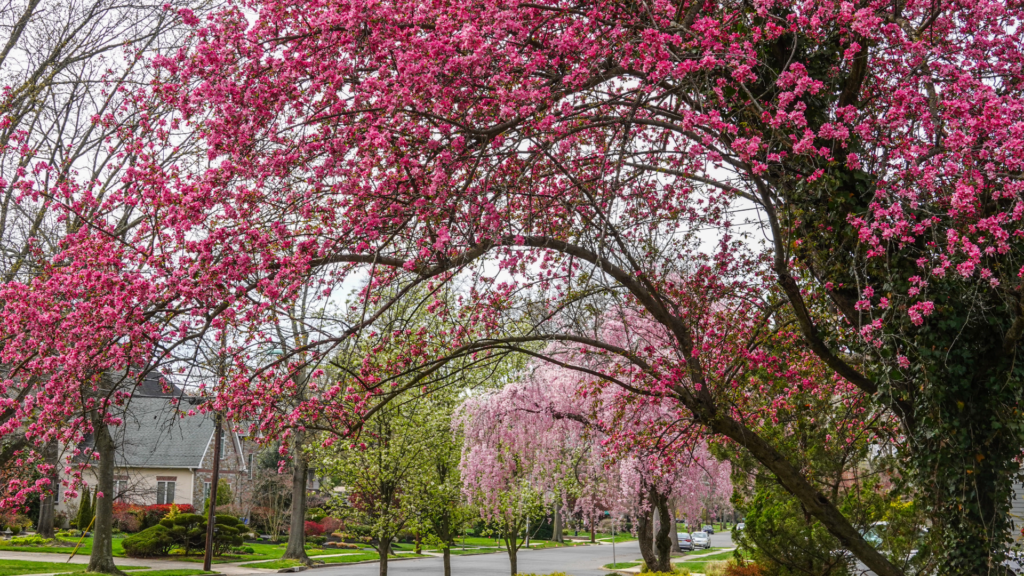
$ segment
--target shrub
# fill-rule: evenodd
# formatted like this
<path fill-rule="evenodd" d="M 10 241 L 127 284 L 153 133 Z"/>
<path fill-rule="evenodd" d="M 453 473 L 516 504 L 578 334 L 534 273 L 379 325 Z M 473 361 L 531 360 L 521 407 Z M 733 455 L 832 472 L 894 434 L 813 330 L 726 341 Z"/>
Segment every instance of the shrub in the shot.
<path fill-rule="evenodd" d="M 33 527 L 33 523 L 31 519 L 28 515 L 22 514 L 15 515 L 11 526 L 18 526 L 23 531 L 27 531 Z"/>
<path fill-rule="evenodd" d="M 706 563 L 704 570 L 705 576 L 726 576 L 729 567 L 732 562 L 726 561 L 714 561 Z"/>
<path fill-rule="evenodd" d="M 725 572 L 725 576 L 763 576 L 764 572 L 758 564 L 751 562 L 750 563 L 740 564 L 730 563 Z"/>
<path fill-rule="evenodd" d="M 327 547 L 339 549 L 357 549 L 360 547 L 357 545 L 352 543 L 338 542 L 328 542 L 324 544 L 324 547 Z"/>
<path fill-rule="evenodd" d="M 177 513 L 166 517 L 160 520 L 159 525 L 166 528 L 175 545 L 181 547 L 186 556 L 192 551 L 203 547 L 205 543 L 206 529 L 205 519 L 201 515 L 190 513 Z"/>
<path fill-rule="evenodd" d="M 16 525 L 12 526 L 10 526 L 10 529 L 13 535 L 17 535 L 21 533 L 21 527 Z"/>
<path fill-rule="evenodd" d="M 10 545 L 23 546 L 39 546 L 48 545 L 52 542 L 39 536 L 25 536 L 23 537 L 12 537 L 9 541 Z"/>
<path fill-rule="evenodd" d="M 213 546 L 214 554 L 218 555 L 222 555 L 232 548 L 241 546 L 244 542 L 242 532 L 248 528 L 241 524 L 238 518 L 230 515 L 215 515 L 215 522 L 216 534 Z M 204 521 L 203 526 L 204 532 L 206 527 L 206 523 Z"/>
<path fill-rule="evenodd" d="M 141 522 L 138 514 L 131 511 L 125 511 L 121 512 L 114 512 L 113 517 L 114 523 L 117 528 L 125 532 L 132 533 L 138 532 L 141 527 Z"/>
<path fill-rule="evenodd" d="M 319 523 L 311 521 L 306 521 L 304 524 L 304 532 L 306 536 L 318 536 L 322 535 L 325 531 L 325 526 Z"/>
<path fill-rule="evenodd" d="M 156 525 L 124 539 L 122 545 L 127 556 L 139 558 L 143 557 L 166 556 L 174 545 L 174 541 L 167 527 L 160 525 Z"/>
<path fill-rule="evenodd" d="M 324 528 L 324 533 L 333 533 L 341 529 L 344 525 L 342 521 L 338 519 L 328 516 L 323 519 L 321 523 Z"/>
<path fill-rule="evenodd" d="M 158 504 L 141 507 L 142 515 L 140 519 L 141 523 L 141 528 L 145 529 L 156 525 L 171 512 L 172 507 L 176 508 L 179 513 L 194 513 L 194 507 L 187 504 L 178 505 L 172 504 Z"/>
<path fill-rule="evenodd" d="M 305 539 L 308 543 L 316 545 L 323 545 L 326 541 L 326 537 L 322 536 L 310 536 Z"/>

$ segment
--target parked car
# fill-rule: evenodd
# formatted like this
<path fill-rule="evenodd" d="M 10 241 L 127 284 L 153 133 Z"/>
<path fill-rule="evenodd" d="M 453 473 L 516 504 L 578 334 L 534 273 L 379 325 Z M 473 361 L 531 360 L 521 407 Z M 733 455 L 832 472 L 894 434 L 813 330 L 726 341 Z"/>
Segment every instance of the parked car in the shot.
<path fill-rule="evenodd" d="M 691 537 L 689 533 L 681 532 L 682 533 L 677 533 L 677 537 L 680 551 L 690 551 L 694 550 L 694 546 Z"/>
<path fill-rule="evenodd" d="M 714 530 L 713 525 L 703 525 L 702 527 L 702 531 L 707 533 L 708 534 L 715 534 Z"/>
<path fill-rule="evenodd" d="M 700 548 L 707 549 L 711 547 L 709 534 L 705 532 L 694 532 L 692 536 L 693 545 L 694 549 Z"/>
<path fill-rule="evenodd" d="M 741 531 L 745 529 L 745 523 L 739 523 L 735 526 L 734 530 L 737 531 Z"/>

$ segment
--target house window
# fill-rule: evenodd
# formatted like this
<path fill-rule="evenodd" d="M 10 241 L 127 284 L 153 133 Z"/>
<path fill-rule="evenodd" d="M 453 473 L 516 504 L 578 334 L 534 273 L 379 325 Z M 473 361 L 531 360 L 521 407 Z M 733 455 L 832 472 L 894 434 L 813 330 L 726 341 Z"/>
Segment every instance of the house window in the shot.
<path fill-rule="evenodd" d="M 170 504 L 174 502 L 175 482 L 173 481 L 157 481 L 157 504 Z"/>
<path fill-rule="evenodd" d="M 114 501 L 121 501 L 127 492 L 128 488 L 128 481 L 123 479 L 115 479 L 113 482 L 113 497 Z"/>
<path fill-rule="evenodd" d="M 211 482 L 204 482 L 203 487 L 203 497 L 204 509 L 205 507 L 205 502 L 210 498 L 211 492 Z"/>
<path fill-rule="evenodd" d="M 225 430 L 221 430 L 220 443 L 221 443 L 220 458 L 225 459 L 227 455 L 227 439 Z"/>

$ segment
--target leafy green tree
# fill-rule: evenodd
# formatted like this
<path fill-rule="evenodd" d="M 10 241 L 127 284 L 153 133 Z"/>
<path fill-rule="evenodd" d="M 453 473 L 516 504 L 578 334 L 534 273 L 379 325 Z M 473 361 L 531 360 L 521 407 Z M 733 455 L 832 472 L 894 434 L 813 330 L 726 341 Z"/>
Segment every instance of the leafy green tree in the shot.
<path fill-rule="evenodd" d="M 338 505 L 351 507 L 351 516 L 355 521 L 368 527 L 372 540 L 372 544 L 380 555 L 380 576 L 387 576 L 388 556 L 396 537 L 416 519 L 415 480 L 422 474 L 424 437 L 420 426 L 424 420 L 424 405 L 416 402 L 393 402 L 381 408 L 363 425 L 361 439 L 346 446 L 321 450 L 317 456 L 317 467 L 343 487 L 347 501 Z"/>
<path fill-rule="evenodd" d="M 413 489 L 416 516 L 420 523 L 428 532 L 428 540 L 442 548 L 444 575 L 451 576 L 451 549 L 456 537 L 468 522 L 477 518 L 479 514 L 466 503 L 462 490 L 462 482 L 459 470 L 462 445 L 461 438 L 451 427 L 452 414 L 458 398 L 449 393 L 448 398 L 433 397 L 426 399 L 432 409 L 427 412 L 421 430 L 426 436 L 421 453 L 422 461 L 419 474 L 414 479 Z"/>
<path fill-rule="evenodd" d="M 234 499 L 233 492 L 229 483 L 226 479 L 220 478 L 213 494 L 204 503 L 204 513 L 208 511 L 211 500 L 215 501 L 217 506 L 224 506 L 232 503 Z"/>
<path fill-rule="evenodd" d="M 75 521 L 76 527 L 82 530 L 86 530 L 91 523 L 94 516 L 94 508 L 92 504 L 91 491 L 88 487 L 83 490 L 83 495 L 79 505 L 79 511 Z"/>

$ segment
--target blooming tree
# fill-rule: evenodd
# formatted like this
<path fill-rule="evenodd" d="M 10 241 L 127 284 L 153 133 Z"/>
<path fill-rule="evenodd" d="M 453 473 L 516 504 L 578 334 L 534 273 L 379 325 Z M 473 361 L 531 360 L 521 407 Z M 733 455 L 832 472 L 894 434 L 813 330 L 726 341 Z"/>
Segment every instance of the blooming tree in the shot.
<path fill-rule="evenodd" d="M 84 339 L 76 350 L 101 349 L 110 342 L 167 343 L 170 334 L 197 332 L 222 321 L 263 322 L 273 301 L 312 281 L 328 295 L 354 274 L 366 275 L 365 320 L 322 337 L 322 343 L 343 342 L 416 286 L 460 285 L 468 296 L 461 305 L 422 303 L 452 323 L 440 332 L 390 333 L 407 352 L 368 366 L 360 386 L 344 385 L 292 411 L 355 425 L 360 411 L 414 369 L 432 370 L 449 358 L 538 352 L 528 344 L 555 342 L 606 358 L 599 379 L 634 394 L 629 402 L 668 401 L 686 423 L 740 446 L 774 475 L 811 515 L 878 575 L 899 574 L 764 427 L 775 409 L 798 409 L 801 394 L 848 396 L 860 403 L 865 421 L 892 418 L 899 434 L 886 433 L 910 463 L 905 478 L 919 488 L 942 544 L 940 572 L 975 574 L 997 569 L 1006 552 L 1010 490 L 1024 439 L 1019 429 L 1021 377 L 1015 358 L 1024 330 L 1019 291 L 1021 116 L 1019 5 L 1012 2 L 787 0 L 622 3 L 601 1 L 483 2 L 472 0 L 301 3 L 267 0 L 232 6 L 202 21 L 186 9 L 180 16 L 197 30 L 193 47 L 154 62 L 164 73 L 153 94 L 181 111 L 180 122 L 135 133 L 142 162 L 113 201 L 135 207 L 148 227 L 121 242 L 111 213 L 81 231 L 47 278 L 4 292 L 5 363 L 36 362 L 34 350 L 60 350 L 73 367 L 98 357 L 68 350 L 62 334 Z M 204 136 L 210 165 L 164 165 L 150 151 L 174 146 L 166 132 L 186 128 Z M 286 392 L 286 384 L 239 378 L 222 400 L 238 411 Z M 766 248 L 739 238 L 744 212 L 761 225 Z M 778 394 L 753 412 L 741 409 L 761 386 Z M 622 316 L 622 339 L 607 329 L 609 308 Z M 87 320 L 109 337 L 98 341 L 81 328 Z M 66 203 L 97 201 L 82 193 Z M 742 322 L 721 322 L 725 310 Z"/>
<path fill-rule="evenodd" d="M 669 504 L 673 499 L 700 512 L 710 500 L 731 493 L 729 466 L 712 458 L 704 444 L 689 436 L 686 442 L 628 443 L 644 437 L 628 427 L 663 432 L 672 427 L 658 419 L 671 418 L 671 413 L 656 408 L 657 404 L 641 403 L 639 409 L 623 409 L 620 396 L 609 391 L 595 394 L 586 379 L 581 380 L 578 372 L 549 364 L 536 366 L 528 378 L 508 385 L 498 392 L 468 400 L 459 419 L 467 438 L 462 466 L 468 493 L 485 500 L 485 517 L 511 513 L 509 504 L 500 494 L 514 490 L 525 480 L 533 491 L 554 492 L 565 490 L 575 497 L 570 509 L 567 500 L 564 506 L 590 520 L 593 527 L 604 511 L 612 510 L 635 517 L 642 555 L 653 570 L 670 571 L 672 544 L 670 532 L 674 527 Z"/>

